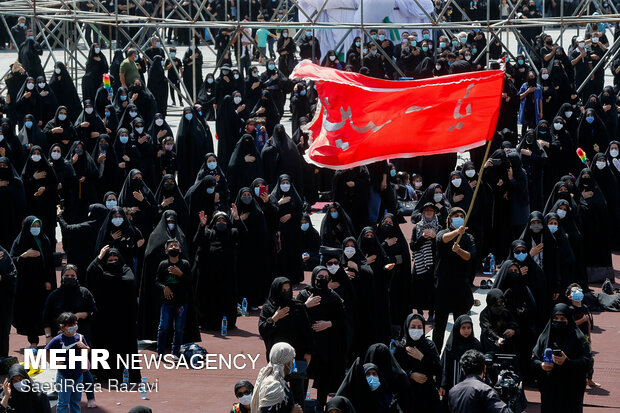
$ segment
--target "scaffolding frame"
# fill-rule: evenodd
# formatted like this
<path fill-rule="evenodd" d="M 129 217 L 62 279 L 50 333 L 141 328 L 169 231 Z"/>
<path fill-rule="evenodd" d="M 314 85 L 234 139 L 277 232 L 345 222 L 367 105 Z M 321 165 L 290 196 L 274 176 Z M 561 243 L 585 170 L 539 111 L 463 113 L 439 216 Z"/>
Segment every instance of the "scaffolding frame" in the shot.
<path fill-rule="evenodd" d="M 490 20 L 490 0 L 486 5 L 486 20 L 471 20 L 467 13 L 455 0 L 448 0 L 439 12 L 424 10 L 418 0 L 412 0 L 430 21 L 422 23 L 373 23 L 364 21 L 364 0 L 360 0 L 361 22 L 318 22 L 319 18 L 326 8 L 330 0 L 323 0 L 319 9 L 312 12 L 305 11 L 296 0 L 280 0 L 270 19 L 263 22 L 239 20 L 239 12 L 235 20 L 219 21 L 208 8 L 209 0 L 187 0 L 183 2 L 161 0 L 155 3 L 152 14 L 143 7 L 140 0 L 114 0 L 114 10 L 110 11 L 98 0 L 11 0 L 0 4 L 0 18 L 14 48 L 18 51 L 20 46 L 15 43 L 6 17 L 24 16 L 31 21 L 37 39 L 49 53 L 43 65 L 46 73 L 51 71 L 50 62 L 57 62 L 56 53 L 62 53 L 65 63 L 77 86 L 79 73 L 86 68 L 79 58 L 87 56 L 79 46 L 80 42 L 88 46 L 85 31 L 88 27 L 99 42 L 109 47 L 110 64 L 112 59 L 112 38 L 123 43 L 123 51 L 130 47 L 141 48 L 153 35 L 157 35 L 165 46 L 165 30 L 190 30 L 190 45 L 196 46 L 195 41 L 217 53 L 202 34 L 206 33 L 214 41 L 214 33 L 224 28 L 234 33 L 227 45 L 229 52 L 236 48 L 237 66 L 241 65 L 239 55 L 242 34 L 257 51 L 256 41 L 246 36 L 242 29 L 252 29 L 297 30 L 312 29 L 313 35 L 322 29 L 341 29 L 343 33 L 336 46 L 336 52 L 342 52 L 346 40 L 352 32 L 358 33 L 366 42 L 376 45 L 379 52 L 398 74 L 405 75 L 376 40 L 368 34 L 374 29 L 384 29 L 387 33 L 400 30 L 415 31 L 430 29 L 436 39 L 443 34 L 450 37 L 461 31 L 468 31 L 478 28 L 485 34 L 486 45 L 473 62 L 478 62 L 484 56 L 489 64 L 489 47 L 494 38 L 498 40 L 504 52 L 515 58 L 505 41 L 501 40 L 503 33 L 512 34 L 528 59 L 537 51 L 532 49 L 520 32 L 521 28 L 555 28 L 560 30 L 558 38 L 562 43 L 562 36 L 568 27 L 598 24 L 612 25 L 620 22 L 620 14 L 611 1 L 612 14 L 591 14 L 597 10 L 603 10 L 599 0 L 580 0 L 569 17 L 564 14 L 564 0 L 560 1 L 561 16 L 521 19 L 516 14 L 516 10 L 524 0 L 519 0 L 514 4 L 509 1 L 510 13 L 505 19 Z M 605 70 L 620 53 L 620 42 L 616 39 L 608 48 L 577 90 L 581 91 L 597 70 Z M 198 94 L 194 83 L 193 90 L 187 90 L 184 83 L 180 81 L 180 89 L 172 85 L 188 104 L 195 102 Z M 452 6 L 457 8 L 464 18 L 458 23 L 441 21 Z M 290 21 L 291 14 L 297 12 L 307 18 L 307 22 Z M 283 10 L 284 20 L 275 19 L 277 10 Z M 216 60 L 214 72 L 221 66 L 223 58 Z M 90 10 L 81 10 L 80 6 L 91 3 Z M 168 48 L 164 46 L 165 58 L 170 59 Z M 251 12 L 251 0 L 241 0 L 247 2 Z M 143 55 L 150 65 L 149 56 Z M 237 0 L 237 13 L 241 9 Z M 193 63 L 193 78 L 196 69 Z M 178 74 L 176 67 L 172 65 L 173 70 Z M 269 58 L 260 51 L 263 58 Z M 538 74 L 537 67 L 531 67 Z M 225 15 L 229 11 L 226 4 Z"/>

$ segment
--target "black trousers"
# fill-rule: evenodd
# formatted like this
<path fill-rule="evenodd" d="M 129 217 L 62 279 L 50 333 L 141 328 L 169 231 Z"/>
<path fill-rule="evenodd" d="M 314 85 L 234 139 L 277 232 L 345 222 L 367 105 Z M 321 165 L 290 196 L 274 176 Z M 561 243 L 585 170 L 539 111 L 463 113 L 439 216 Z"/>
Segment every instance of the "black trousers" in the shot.
<path fill-rule="evenodd" d="M 432 339 L 436 346 L 440 355 L 443 346 L 445 331 L 447 324 L 448 319 L 450 312 L 446 312 L 437 310 L 435 312 L 435 322 L 433 330 Z M 452 312 L 455 321 L 460 315 L 468 314 L 470 308 L 460 308 Z"/>

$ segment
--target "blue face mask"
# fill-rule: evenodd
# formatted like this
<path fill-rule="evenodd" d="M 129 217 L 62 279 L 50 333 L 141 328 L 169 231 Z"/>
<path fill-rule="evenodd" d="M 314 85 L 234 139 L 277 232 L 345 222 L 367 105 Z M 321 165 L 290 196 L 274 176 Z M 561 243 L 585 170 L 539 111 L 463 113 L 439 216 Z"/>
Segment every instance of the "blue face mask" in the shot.
<path fill-rule="evenodd" d="M 308 223 L 302 223 L 301 226 L 301 230 L 305 232 L 306 231 L 309 229 L 309 225 L 311 224 Z"/>
<path fill-rule="evenodd" d="M 109 209 L 111 209 L 117 206 L 117 201 L 115 200 L 107 200 L 106 203 L 106 207 Z"/>
<path fill-rule="evenodd" d="M 544 135 L 545 134 L 548 132 L 545 130 L 540 129 L 539 132 L 539 133 Z"/>
<path fill-rule="evenodd" d="M 34 40 L 35 36 L 34 38 L 34 35 L 30 35 L 32 36 L 28 36 L 28 39 L 30 39 Z"/>
<path fill-rule="evenodd" d="M 528 254 L 526 252 L 523 252 L 519 253 L 515 253 L 514 256 L 517 261 L 522 262 L 525 260 Z"/>
<path fill-rule="evenodd" d="M 207 165 L 208 169 L 211 170 L 215 170 L 217 166 L 217 162 L 208 162 Z"/>
<path fill-rule="evenodd" d="M 40 232 L 41 232 L 41 228 L 39 227 L 31 227 L 30 229 L 30 233 L 34 236 L 36 237 L 39 236 Z"/>
<path fill-rule="evenodd" d="M 455 46 L 457 46 L 459 44 L 458 41 L 454 40 L 453 42 L 452 40 L 452 45 Z"/>
<path fill-rule="evenodd" d="M 378 36 L 380 41 L 384 41 L 385 39 L 385 35 L 382 34 Z"/>
<path fill-rule="evenodd" d="M 127 137 L 129 136 L 120 136 L 119 139 L 122 144 L 126 144 L 127 143 L 129 138 Z"/>
<path fill-rule="evenodd" d="M 257 198 L 260 194 L 260 189 L 259 187 L 255 187 L 254 190 L 255 196 L 257 196 Z"/>
<path fill-rule="evenodd" d="M 428 33 L 424 33 L 426 34 L 423 34 L 423 38 L 426 40 L 427 40 L 431 37 L 430 36 Z"/>
<path fill-rule="evenodd" d="M 66 120 L 67 116 L 68 115 L 63 114 L 59 114 L 58 117 L 59 120 L 62 121 Z"/>
<path fill-rule="evenodd" d="M 275 69 L 275 65 L 273 64 L 269 64 L 268 67 L 269 70 L 273 70 Z"/>
<path fill-rule="evenodd" d="M 120 100 L 122 101 L 126 101 L 127 99 L 127 95 L 120 95 Z"/>
<path fill-rule="evenodd" d="M 305 89 L 303 90 L 299 93 L 303 96 L 307 95 L 306 94 L 306 90 Z"/>
<path fill-rule="evenodd" d="M 556 232 L 558 230 L 558 226 L 556 225 L 548 225 L 548 228 L 552 234 Z"/>
<path fill-rule="evenodd" d="M 339 212 L 337 211 L 333 212 L 330 212 L 330 214 L 331 218 L 336 219 L 339 217 Z"/>
<path fill-rule="evenodd" d="M 574 290 L 571 295 L 571 299 L 575 301 L 580 302 L 583 300 L 584 296 L 582 290 L 576 289 L 578 290 Z"/>
<path fill-rule="evenodd" d="M 428 47 L 422 47 L 423 52 L 428 52 Z"/>
<path fill-rule="evenodd" d="M 187 113 L 184 115 L 187 120 L 190 121 L 192 120 L 193 116 L 193 114 L 191 113 Z"/>
<path fill-rule="evenodd" d="M 394 169 L 390 170 L 390 175 L 391 177 L 395 177 L 396 175 L 396 171 L 397 170 Z"/>
<path fill-rule="evenodd" d="M 588 116 L 587 118 L 586 116 L 586 121 L 590 124 L 592 124 L 594 121 L 594 117 L 592 117 Z"/>
<path fill-rule="evenodd" d="M 355 42 L 355 46 L 359 48 L 361 46 L 361 42 L 357 41 Z"/>
<path fill-rule="evenodd" d="M 477 49 L 476 48 L 472 48 L 472 53 L 475 54 L 477 53 Z"/>
<path fill-rule="evenodd" d="M 24 124 L 28 129 L 32 128 L 33 124 L 33 122 L 31 121 L 28 121 L 24 122 Z"/>
<path fill-rule="evenodd" d="M 207 188 L 206 190 L 207 194 L 213 194 L 215 192 L 215 188 Z"/>
<path fill-rule="evenodd" d="M 176 52 L 170 52 L 170 57 L 173 58 L 176 56 Z"/>
<path fill-rule="evenodd" d="M 519 65 L 523 65 L 524 64 L 524 60 L 520 59 L 517 60 L 517 61 Z"/>
<path fill-rule="evenodd" d="M 374 376 L 367 376 L 366 379 L 371 390 L 371 391 L 375 391 L 380 385 L 380 381 L 378 377 Z"/>
<path fill-rule="evenodd" d="M 457 229 L 464 225 L 464 219 L 460 217 L 453 217 L 452 220 L 452 224 L 455 229 Z"/>
<path fill-rule="evenodd" d="M 444 42 L 440 42 L 440 45 L 439 43 L 440 48 L 444 48 L 446 47 L 446 43 Z"/>

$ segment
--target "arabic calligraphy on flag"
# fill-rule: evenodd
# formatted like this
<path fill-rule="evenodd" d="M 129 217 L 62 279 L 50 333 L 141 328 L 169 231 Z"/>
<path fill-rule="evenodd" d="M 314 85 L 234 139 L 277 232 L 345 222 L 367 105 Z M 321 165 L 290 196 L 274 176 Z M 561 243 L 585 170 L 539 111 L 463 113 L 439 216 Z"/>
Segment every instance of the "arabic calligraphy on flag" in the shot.
<path fill-rule="evenodd" d="M 500 108 L 504 77 L 503 71 L 472 72 L 429 79 L 408 81 L 392 81 L 370 78 L 359 74 L 318 66 L 308 61 L 302 61 L 291 74 L 291 78 L 316 80 L 319 102 L 315 117 L 306 127 L 312 142 L 306 153 L 306 159 L 316 165 L 333 169 L 342 169 L 370 163 L 384 159 L 456 152 L 482 145 L 493 137 Z"/>

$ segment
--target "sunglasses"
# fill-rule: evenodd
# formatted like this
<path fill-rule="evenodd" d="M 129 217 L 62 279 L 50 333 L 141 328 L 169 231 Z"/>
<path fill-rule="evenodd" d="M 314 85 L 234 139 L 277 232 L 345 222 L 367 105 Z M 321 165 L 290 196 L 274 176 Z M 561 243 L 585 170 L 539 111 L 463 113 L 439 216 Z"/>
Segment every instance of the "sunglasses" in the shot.
<path fill-rule="evenodd" d="M 239 398 L 243 397 L 245 395 L 250 395 L 252 394 L 252 390 L 247 390 L 244 392 L 238 392 L 236 393 L 236 397 Z"/>

